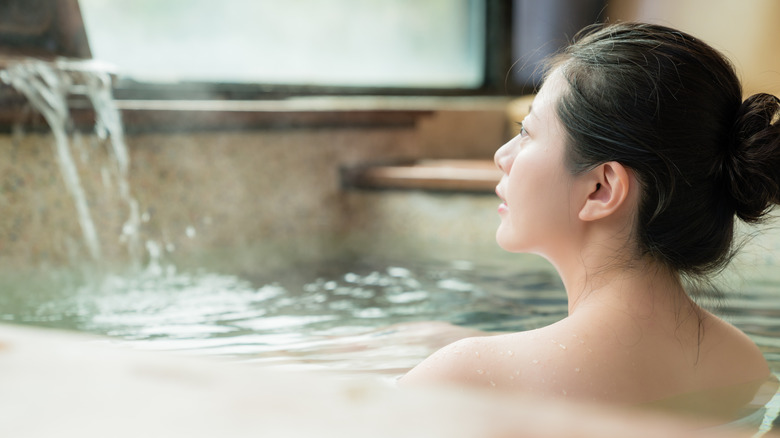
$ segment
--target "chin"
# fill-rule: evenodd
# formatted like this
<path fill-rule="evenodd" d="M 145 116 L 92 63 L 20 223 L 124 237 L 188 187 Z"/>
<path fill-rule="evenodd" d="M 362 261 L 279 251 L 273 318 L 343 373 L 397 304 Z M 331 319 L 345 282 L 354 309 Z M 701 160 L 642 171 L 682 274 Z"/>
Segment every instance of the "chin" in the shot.
<path fill-rule="evenodd" d="M 508 252 L 517 253 L 527 252 L 525 246 L 520 244 L 516 238 L 509 238 L 502 233 L 500 229 L 496 232 L 496 241 L 499 247 Z"/>
<path fill-rule="evenodd" d="M 544 255 L 544 251 L 537 241 L 536 243 L 529 241 L 528 236 L 523 237 L 516 234 L 508 235 L 503 233 L 500 227 L 496 234 L 496 242 L 500 248 L 507 252 L 514 253 L 536 254 L 546 258 Z"/>

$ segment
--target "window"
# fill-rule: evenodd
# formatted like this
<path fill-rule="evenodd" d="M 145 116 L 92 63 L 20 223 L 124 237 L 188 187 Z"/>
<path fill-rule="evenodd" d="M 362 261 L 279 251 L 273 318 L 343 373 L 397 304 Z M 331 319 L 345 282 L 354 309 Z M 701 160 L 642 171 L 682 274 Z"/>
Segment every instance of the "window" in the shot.
<path fill-rule="evenodd" d="M 477 89 L 485 83 L 486 47 L 486 0 L 139 0 L 127 1 L 105 0 L 79 0 L 93 57 L 116 67 L 120 79 L 149 83 L 213 83 L 293 85 L 297 86 L 453 89 Z"/>

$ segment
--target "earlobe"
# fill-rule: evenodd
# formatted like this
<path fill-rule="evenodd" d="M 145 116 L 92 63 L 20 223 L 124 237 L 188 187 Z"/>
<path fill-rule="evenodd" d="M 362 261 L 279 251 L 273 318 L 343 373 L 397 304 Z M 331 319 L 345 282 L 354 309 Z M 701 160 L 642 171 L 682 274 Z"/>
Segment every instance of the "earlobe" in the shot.
<path fill-rule="evenodd" d="M 630 179 L 628 171 L 622 164 L 615 162 L 607 162 L 588 172 L 583 182 L 586 188 L 586 197 L 578 216 L 582 221 L 593 221 L 605 218 L 613 214 L 623 206 L 628 196 L 630 185 Z"/>

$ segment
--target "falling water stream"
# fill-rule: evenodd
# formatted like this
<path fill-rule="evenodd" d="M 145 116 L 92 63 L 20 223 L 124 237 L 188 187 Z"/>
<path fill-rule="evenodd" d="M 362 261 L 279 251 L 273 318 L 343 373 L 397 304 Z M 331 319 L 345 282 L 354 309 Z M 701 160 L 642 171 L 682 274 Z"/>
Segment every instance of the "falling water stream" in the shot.
<path fill-rule="evenodd" d="M 118 187 L 118 196 L 127 206 L 129 212 L 120 237 L 127 246 L 132 261 L 138 263 L 140 249 L 138 231 L 140 220 L 138 204 L 131 193 L 128 181 L 129 156 L 125 142 L 120 114 L 113 100 L 111 77 L 107 71 L 95 67 L 94 63 L 61 59 L 53 62 L 30 60 L 12 63 L 0 72 L 0 81 L 5 82 L 24 95 L 32 107 L 43 116 L 52 132 L 55 154 L 66 188 L 74 203 L 84 242 L 93 261 L 98 262 L 102 257 L 101 244 L 73 156 L 69 130 L 73 124 L 69 107 L 69 100 L 72 96 L 83 95 L 90 101 L 96 115 L 95 134 L 101 141 L 108 143 L 115 168 L 114 172 Z"/>

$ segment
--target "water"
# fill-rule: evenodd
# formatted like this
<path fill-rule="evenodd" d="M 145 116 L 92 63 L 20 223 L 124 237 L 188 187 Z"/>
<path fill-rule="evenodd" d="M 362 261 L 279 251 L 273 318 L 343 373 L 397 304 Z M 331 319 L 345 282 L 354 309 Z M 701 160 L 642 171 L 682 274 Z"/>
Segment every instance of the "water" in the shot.
<path fill-rule="evenodd" d="M 141 349 L 164 350 L 279 366 L 399 375 L 441 346 L 474 330 L 497 332 L 527 330 L 547 325 L 567 315 L 566 299 L 557 275 L 549 269 L 494 262 L 411 260 L 333 260 L 306 264 L 291 262 L 291 271 L 259 272 L 243 276 L 200 269 L 188 272 L 154 259 L 141 273 L 107 274 L 98 279 L 83 279 L 74 273 L 57 275 L 37 285 L 24 278 L 18 285 L 6 285 L 0 320 L 107 335 L 114 342 Z M 777 284 L 760 281 L 745 281 L 739 294 L 726 293 L 726 297 L 706 305 L 750 335 L 762 349 L 774 372 L 780 372 L 780 298 Z"/>
<path fill-rule="evenodd" d="M 18 287 L 17 303 L 0 301 L 0 321 L 93 333 L 104 336 L 100 342 L 120 347 L 208 357 L 261 367 L 321 373 L 348 378 L 367 375 L 391 383 L 436 350 L 449 343 L 480 331 L 497 332 L 527 330 L 547 325 L 567 315 L 567 303 L 559 279 L 548 269 L 530 269 L 522 264 L 418 260 L 326 260 L 312 265 L 297 263 L 287 274 L 258 272 L 246 277 L 206 270 L 184 271 L 154 260 L 141 273 L 130 275 L 108 274 L 99 281 L 61 280 L 69 275 L 58 275 L 56 284 Z M 731 294 L 719 301 L 717 312 L 737 325 L 759 344 L 776 376 L 780 370 L 780 301 L 776 284 L 749 281 L 739 295 Z M 769 402 L 759 429 L 762 433 L 774 429 L 780 410 L 780 395 Z M 751 419 L 747 427 L 756 427 L 759 420 Z"/>
<path fill-rule="evenodd" d="M 547 325 L 567 315 L 567 302 L 560 282 L 552 270 L 522 263 L 523 257 L 506 262 L 432 260 L 338 259 L 309 263 L 291 262 L 291 270 L 236 275 L 203 269 L 186 271 L 154 258 L 142 272 L 129 275 L 107 274 L 98 280 L 81 278 L 78 272 L 54 274 L 48 282 L 33 284 L 26 278 L 12 288 L 5 284 L 0 303 L 0 321 L 93 333 L 104 336 L 102 343 L 129 348 L 208 357 L 278 369 L 323 373 L 341 378 L 368 375 L 391 383 L 440 347 L 478 331 L 497 332 L 527 330 Z M 745 281 L 739 293 L 726 291 L 725 297 L 707 305 L 747 333 L 762 349 L 776 375 L 780 372 L 780 305 L 777 282 Z M 761 431 L 773 430 L 780 409 L 780 397 L 776 396 L 767 406 Z"/>
<path fill-rule="evenodd" d="M 20 289 L 20 300 L 1 307 L 7 310 L 0 317 L 7 321 L 107 335 L 112 342 L 135 348 L 220 357 L 226 360 L 255 362 L 265 366 L 338 372 L 348 374 L 369 373 L 396 378 L 443 345 L 479 330 L 494 331 L 524 330 L 543 326 L 562 318 L 568 309 L 558 279 L 549 271 L 531 271 L 512 274 L 462 261 L 450 262 L 323 262 L 311 267 L 296 265 L 296 273 L 268 276 L 260 274 L 252 279 L 206 271 L 181 272 L 174 266 L 154 261 L 138 275 L 105 275 L 100 281 L 75 282 L 66 288 L 39 286 L 34 293 Z"/>

